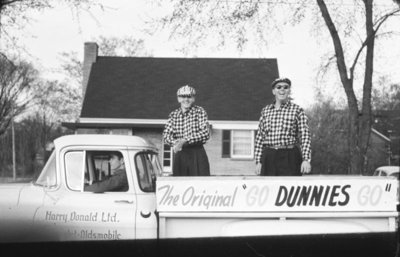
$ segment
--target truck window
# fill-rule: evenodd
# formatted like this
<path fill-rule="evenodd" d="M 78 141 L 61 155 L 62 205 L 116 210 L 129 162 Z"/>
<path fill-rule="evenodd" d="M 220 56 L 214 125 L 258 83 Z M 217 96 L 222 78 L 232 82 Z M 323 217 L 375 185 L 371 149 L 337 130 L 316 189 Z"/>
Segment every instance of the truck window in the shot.
<path fill-rule="evenodd" d="M 56 161 L 55 152 L 56 151 L 53 151 L 42 171 L 35 183 L 37 185 L 47 187 L 53 187 L 57 185 Z"/>
<path fill-rule="evenodd" d="M 140 152 L 135 157 L 136 168 L 139 185 L 142 191 L 147 192 L 155 192 L 155 180 L 158 175 L 161 174 L 161 167 L 158 160 L 156 153 L 152 152 Z"/>
<path fill-rule="evenodd" d="M 129 188 L 123 155 L 120 151 L 87 151 L 86 155 L 85 176 L 85 180 L 84 191 L 91 192 L 99 193 L 108 192 L 126 192 Z"/>
<path fill-rule="evenodd" d="M 78 191 L 81 191 L 83 187 L 84 163 L 84 151 L 70 151 L 65 154 L 65 165 L 66 175 L 67 185 L 70 189 Z"/>

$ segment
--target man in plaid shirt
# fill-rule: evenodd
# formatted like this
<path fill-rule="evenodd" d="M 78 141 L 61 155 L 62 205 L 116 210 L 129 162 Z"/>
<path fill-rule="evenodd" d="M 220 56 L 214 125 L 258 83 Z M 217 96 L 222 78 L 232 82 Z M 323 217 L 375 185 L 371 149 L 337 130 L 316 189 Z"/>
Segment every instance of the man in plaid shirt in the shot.
<path fill-rule="evenodd" d="M 272 91 L 275 96 L 275 102 L 262 109 L 255 145 L 256 174 L 264 176 L 298 176 L 311 171 L 311 138 L 306 116 L 303 109 L 297 105 L 291 102 L 289 98 L 290 94 L 291 82 L 288 78 L 278 78 L 272 82 Z"/>
<path fill-rule="evenodd" d="M 196 92 L 194 88 L 187 85 L 180 88 L 177 92 L 178 101 L 181 107 L 171 112 L 163 133 L 164 142 L 172 147 L 174 153 L 173 164 L 173 176 L 206 176 L 210 175 L 208 158 L 203 146 L 210 137 L 207 113 L 201 106 L 194 105 Z"/>

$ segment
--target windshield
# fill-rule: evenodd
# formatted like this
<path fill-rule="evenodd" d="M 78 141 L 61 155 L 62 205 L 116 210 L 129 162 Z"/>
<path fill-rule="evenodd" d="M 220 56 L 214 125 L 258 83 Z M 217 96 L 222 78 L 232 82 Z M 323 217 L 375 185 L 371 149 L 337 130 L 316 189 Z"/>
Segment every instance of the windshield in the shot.
<path fill-rule="evenodd" d="M 159 163 L 157 153 L 149 151 L 145 151 L 143 152 L 139 152 L 135 157 L 136 168 L 139 185 L 142 191 L 147 192 L 155 192 L 155 178 L 161 174 L 161 167 Z"/>

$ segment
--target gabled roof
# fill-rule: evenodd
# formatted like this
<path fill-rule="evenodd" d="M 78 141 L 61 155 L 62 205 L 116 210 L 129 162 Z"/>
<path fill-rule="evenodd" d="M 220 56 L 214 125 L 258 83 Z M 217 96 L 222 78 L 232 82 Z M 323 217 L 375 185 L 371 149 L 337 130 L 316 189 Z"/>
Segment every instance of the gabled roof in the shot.
<path fill-rule="evenodd" d="M 279 74 L 276 59 L 244 59 L 222 58 L 150 58 L 128 57 L 105 57 L 99 56 L 93 65 L 91 71 L 81 113 L 81 118 L 155 119 L 167 119 L 170 112 L 179 106 L 176 97 L 176 92 L 178 88 L 186 84 L 193 86 L 197 91 L 196 104 L 205 108 L 210 120 L 228 120 L 255 121 L 259 119 L 261 109 L 273 100 L 270 84 Z"/>
<path fill-rule="evenodd" d="M 400 135 L 400 114 L 399 110 L 378 110 L 374 112 L 374 127 L 380 131 L 386 136 L 390 136 L 390 134 L 396 135 Z"/>

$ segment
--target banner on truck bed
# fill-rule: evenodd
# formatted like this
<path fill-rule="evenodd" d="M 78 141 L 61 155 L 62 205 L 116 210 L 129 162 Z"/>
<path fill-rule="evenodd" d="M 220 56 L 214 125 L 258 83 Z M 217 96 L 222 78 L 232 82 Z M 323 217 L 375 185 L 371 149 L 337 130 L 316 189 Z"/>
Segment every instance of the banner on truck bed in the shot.
<path fill-rule="evenodd" d="M 397 179 L 384 179 L 373 177 L 343 177 L 339 178 L 331 177 L 297 177 L 273 178 L 267 177 L 247 178 L 222 178 L 208 177 L 204 178 L 196 177 L 187 178 L 169 177 L 157 180 L 157 211 L 184 212 L 197 212 L 201 211 L 212 212 L 226 211 L 239 212 L 308 212 L 341 211 L 345 212 L 354 211 L 396 211 Z"/>

